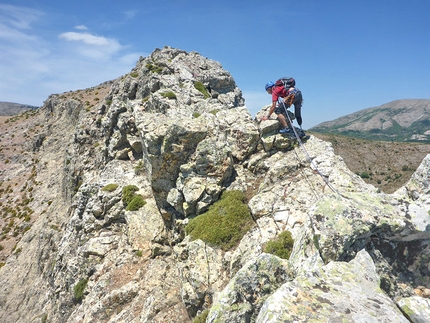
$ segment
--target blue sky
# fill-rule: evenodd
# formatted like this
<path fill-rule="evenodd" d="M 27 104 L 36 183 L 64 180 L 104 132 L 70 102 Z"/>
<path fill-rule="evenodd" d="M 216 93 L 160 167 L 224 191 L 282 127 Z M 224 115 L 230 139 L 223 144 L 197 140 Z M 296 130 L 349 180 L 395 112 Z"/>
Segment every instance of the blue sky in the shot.
<path fill-rule="evenodd" d="M 41 106 L 50 94 L 91 87 L 128 73 L 134 66 L 140 56 L 147 56 L 155 49 L 166 45 L 188 51 L 195 51 L 206 57 L 217 61 L 232 74 L 245 99 L 245 103 L 253 117 L 262 106 L 270 103 L 270 97 L 264 90 L 265 82 L 284 76 L 294 76 L 304 96 L 303 125 L 304 129 L 366 108 L 378 106 L 397 99 L 430 99 L 430 1 L 426 0 L 345 0 L 219 1 L 171 0 L 157 1 L 105 0 L 43 1 L 17 0 L 4 2 L 0 2 L 0 100 Z"/>

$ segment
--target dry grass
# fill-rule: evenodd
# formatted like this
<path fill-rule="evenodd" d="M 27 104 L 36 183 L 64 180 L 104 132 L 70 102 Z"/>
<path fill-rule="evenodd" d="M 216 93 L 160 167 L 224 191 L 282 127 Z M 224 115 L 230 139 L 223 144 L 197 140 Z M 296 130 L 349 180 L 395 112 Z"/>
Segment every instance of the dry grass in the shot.
<path fill-rule="evenodd" d="M 365 182 L 373 185 L 379 188 L 386 193 L 392 193 L 405 184 L 410 178 L 422 161 L 425 156 L 430 153 L 430 144 L 404 143 L 395 142 L 373 141 L 344 136 L 313 133 L 309 133 L 318 138 L 332 143 L 335 153 L 343 158 L 349 169 L 362 177 Z"/>

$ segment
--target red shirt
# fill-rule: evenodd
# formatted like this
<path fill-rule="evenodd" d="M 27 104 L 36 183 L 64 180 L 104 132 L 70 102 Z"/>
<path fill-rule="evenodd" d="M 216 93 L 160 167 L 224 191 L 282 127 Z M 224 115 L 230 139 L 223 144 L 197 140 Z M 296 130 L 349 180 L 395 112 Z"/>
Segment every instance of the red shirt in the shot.
<path fill-rule="evenodd" d="M 283 97 L 282 98 L 287 96 L 287 92 L 284 86 L 273 86 L 272 89 L 272 102 L 274 101 L 278 101 L 278 98 L 281 97 Z"/>

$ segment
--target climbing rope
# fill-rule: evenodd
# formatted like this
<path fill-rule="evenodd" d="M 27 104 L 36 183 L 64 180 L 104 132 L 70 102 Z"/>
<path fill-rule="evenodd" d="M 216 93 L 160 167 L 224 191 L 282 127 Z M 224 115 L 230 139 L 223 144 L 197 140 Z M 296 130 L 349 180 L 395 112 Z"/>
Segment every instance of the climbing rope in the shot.
<path fill-rule="evenodd" d="M 320 172 L 318 168 L 313 161 L 303 143 L 300 137 L 297 132 L 296 128 L 294 127 L 291 119 L 289 114 L 287 110 L 292 104 L 294 100 L 294 94 L 289 94 L 284 101 L 281 97 L 279 100 L 283 105 L 286 114 L 290 125 L 299 144 L 305 155 L 314 169 L 320 176 L 324 181 L 329 188 L 335 193 L 337 193 L 340 197 L 341 195 L 331 184 L 326 177 Z M 288 104 L 288 107 L 285 105 Z"/>

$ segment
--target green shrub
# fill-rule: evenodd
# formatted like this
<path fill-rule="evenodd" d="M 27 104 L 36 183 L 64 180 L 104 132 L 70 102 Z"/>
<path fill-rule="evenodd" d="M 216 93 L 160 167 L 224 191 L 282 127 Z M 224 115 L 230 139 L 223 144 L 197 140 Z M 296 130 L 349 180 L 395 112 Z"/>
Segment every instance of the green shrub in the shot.
<path fill-rule="evenodd" d="M 277 236 L 277 237 L 272 240 L 268 242 L 264 248 L 264 252 L 272 254 L 284 259 L 289 259 L 293 247 L 294 241 L 290 232 L 288 231 L 284 231 Z"/>
<path fill-rule="evenodd" d="M 74 287 L 74 300 L 76 303 L 80 303 L 82 300 L 84 296 L 84 292 L 88 282 L 88 279 L 81 279 Z"/>
<path fill-rule="evenodd" d="M 146 204 L 146 202 L 141 195 L 134 195 L 129 204 L 127 205 L 126 210 L 129 211 L 135 211 L 139 209 Z"/>
<path fill-rule="evenodd" d="M 147 65 L 146 63 L 146 68 L 148 69 L 152 72 L 159 74 L 162 72 L 163 68 L 156 65 L 155 65 L 148 63 Z"/>
<path fill-rule="evenodd" d="M 109 184 L 108 184 L 102 188 L 102 191 L 111 192 L 115 191 L 117 189 L 118 185 L 113 183 Z"/>
<path fill-rule="evenodd" d="M 123 195 L 122 200 L 125 204 L 126 206 L 126 210 L 131 211 L 135 211 L 146 204 L 146 202 L 141 195 L 135 194 L 135 192 L 139 190 L 137 186 L 133 185 L 129 185 L 124 187 L 122 191 Z"/>
<path fill-rule="evenodd" d="M 132 199 L 135 194 L 135 192 L 139 190 L 137 186 L 133 185 L 130 185 L 123 187 L 122 191 L 123 197 L 122 196 L 122 200 L 127 206 L 131 201 Z"/>
<path fill-rule="evenodd" d="M 159 94 L 163 97 L 170 99 L 176 99 L 176 94 L 174 92 L 170 91 L 168 92 L 166 92 Z"/>
<path fill-rule="evenodd" d="M 254 224 L 252 220 L 248 206 L 244 202 L 244 196 L 243 192 L 236 190 L 232 190 L 223 192 L 220 200 L 211 205 L 208 211 L 190 220 L 185 229 L 187 233 L 194 239 L 200 239 L 212 245 L 218 246 L 224 250 L 228 250 L 237 245 L 243 236 Z"/>
<path fill-rule="evenodd" d="M 215 110 L 211 110 L 210 113 L 214 115 L 215 115 L 221 110 L 219 109 L 213 109 Z"/>
<path fill-rule="evenodd" d="M 361 178 L 370 178 L 370 175 L 366 172 L 362 172 L 360 175 Z"/>
<path fill-rule="evenodd" d="M 206 321 L 206 319 L 209 313 L 209 310 L 204 310 L 201 314 L 197 316 L 193 319 L 192 323 L 205 323 Z"/>
<path fill-rule="evenodd" d="M 194 86 L 199 92 L 203 94 L 204 98 L 209 98 L 211 97 L 206 88 L 202 82 L 196 81 L 198 82 L 194 82 Z"/>
<path fill-rule="evenodd" d="M 193 114 L 193 118 L 197 118 L 200 117 L 201 114 L 197 112 L 194 112 Z"/>
<path fill-rule="evenodd" d="M 134 168 L 135 174 L 138 175 L 142 174 L 143 173 L 145 169 L 145 165 L 143 161 L 144 160 L 139 160 L 139 161 Z"/>
<path fill-rule="evenodd" d="M 131 71 L 130 76 L 134 78 L 138 77 L 139 73 L 135 71 L 136 72 L 132 72 Z"/>

